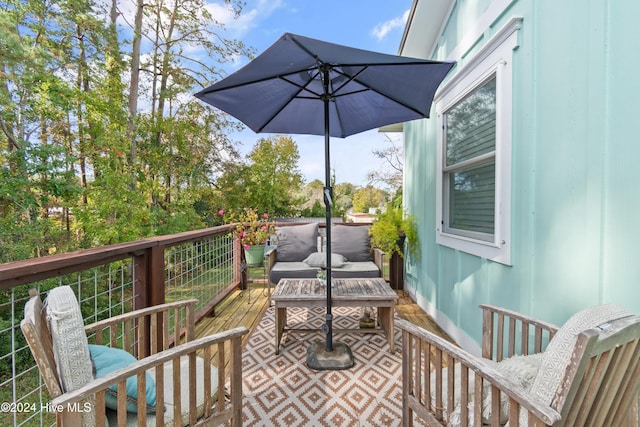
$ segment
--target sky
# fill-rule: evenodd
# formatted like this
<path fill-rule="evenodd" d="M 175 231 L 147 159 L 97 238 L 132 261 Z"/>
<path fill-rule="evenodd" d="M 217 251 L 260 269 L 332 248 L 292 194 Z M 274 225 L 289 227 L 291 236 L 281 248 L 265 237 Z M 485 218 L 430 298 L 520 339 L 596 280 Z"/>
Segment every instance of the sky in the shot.
<path fill-rule="evenodd" d="M 233 20 L 221 2 L 211 2 L 208 6 L 214 17 L 225 24 L 228 36 L 239 39 L 256 50 L 256 54 L 260 54 L 286 32 L 292 33 L 358 48 L 391 54 L 397 54 L 412 0 L 248 0 L 239 19 Z M 331 167 L 334 171 L 337 183 L 347 182 L 360 186 L 367 185 L 366 177 L 369 171 L 383 169 L 384 161 L 375 157 L 371 150 L 384 148 L 388 138 L 397 140 L 403 136 L 398 133 L 380 133 L 375 129 L 345 138 L 331 138 Z M 303 135 L 290 135 L 297 143 L 300 156 L 299 166 L 306 183 L 318 179 L 324 182 L 324 140 L 323 136 Z M 247 128 L 244 132 L 233 134 L 232 138 L 241 142 L 240 151 L 244 154 L 249 152 L 259 138 L 271 136 L 267 134 L 257 134 Z M 244 58 L 229 69 L 229 74 L 247 63 L 248 59 Z"/>

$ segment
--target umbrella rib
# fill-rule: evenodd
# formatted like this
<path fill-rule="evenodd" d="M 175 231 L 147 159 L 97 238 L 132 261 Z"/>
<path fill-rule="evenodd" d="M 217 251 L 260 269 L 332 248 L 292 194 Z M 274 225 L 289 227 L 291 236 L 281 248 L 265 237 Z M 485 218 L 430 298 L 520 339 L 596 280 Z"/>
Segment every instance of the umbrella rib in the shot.
<path fill-rule="evenodd" d="M 259 133 L 275 119 L 284 109 L 288 104 L 291 99 L 298 98 L 298 95 L 303 91 L 307 91 L 320 97 L 320 95 L 311 90 L 307 87 L 310 82 L 314 80 L 314 78 L 309 79 L 306 85 L 300 85 L 284 77 L 287 76 L 299 73 L 303 71 L 307 71 L 310 69 L 305 69 L 295 72 L 297 73 L 288 73 L 277 77 L 281 79 L 294 86 L 298 88 L 298 91 L 290 98 L 285 102 L 265 121 L 263 125 L 259 128 L 257 133 Z M 309 99 L 314 99 L 313 97 Z"/>
<path fill-rule="evenodd" d="M 368 88 L 374 92 L 406 108 L 423 116 L 426 114 L 428 115 L 429 111 L 423 112 L 412 106 L 405 103 L 398 99 L 394 95 L 383 92 L 374 88 L 368 86 L 364 83 L 358 80 L 357 77 L 360 73 L 358 73 L 353 80 L 362 85 Z M 380 64 L 377 66 L 398 65 L 396 64 Z M 415 62 L 416 65 L 423 64 L 419 62 Z"/>
<path fill-rule="evenodd" d="M 288 74 L 284 76 L 279 76 L 277 77 L 281 79 L 292 85 L 299 88 L 300 90 L 296 93 L 299 93 L 303 91 L 307 91 L 313 94 L 318 98 L 319 98 L 323 95 L 322 94 L 311 90 L 307 87 L 310 82 L 314 80 L 315 76 L 308 81 L 306 85 L 301 85 L 287 78 L 286 77 L 291 74 Z M 296 99 L 297 95 L 293 97 Z M 297 74 L 299 73 L 294 73 Z"/>
<path fill-rule="evenodd" d="M 351 76 L 345 73 L 342 69 L 343 65 L 337 65 L 331 68 L 337 73 L 346 77 L 347 77 L 347 81 L 340 85 L 336 90 L 332 92 L 332 96 L 342 96 L 333 94 L 337 93 L 344 87 L 351 82 L 354 81 L 361 84 L 363 84 L 355 79 L 364 72 L 368 67 L 367 65 L 363 65 L 361 69 L 358 72 Z M 366 89 L 345 93 L 345 95 L 348 94 L 358 93 L 369 89 L 368 85 L 363 85 Z"/>
<path fill-rule="evenodd" d="M 226 91 L 232 89 L 251 85 L 271 80 L 273 80 L 274 76 L 268 76 L 266 77 L 248 81 L 244 81 L 221 88 L 215 88 L 216 84 L 214 84 L 207 88 L 200 91 L 195 95 L 202 95 L 210 93 Z M 303 68 L 276 76 L 275 77 L 283 79 L 290 83 L 292 83 L 291 81 L 284 78 L 285 77 L 291 75 L 297 74 L 304 71 L 308 71 L 310 69 L 308 68 Z"/>
<path fill-rule="evenodd" d="M 245 81 L 220 88 L 214 88 L 215 84 L 212 85 L 198 92 L 197 95 L 202 95 L 214 92 L 223 91 L 266 81 L 273 79 L 273 76 L 269 76 L 249 81 Z M 412 65 L 421 65 L 425 62 L 415 61 L 417 62 L 400 62 L 396 63 L 374 64 L 377 66 Z M 277 77 L 281 78 L 311 69 L 307 67 L 279 75 Z M 350 64 L 333 64 L 332 67 L 340 67 L 347 66 L 360 67 L 370 65 L 370 64 L 348 63 Z M 432 61 L 431 63 L 435 65 L 442 64 L 444 62 Z M 323 62 L 319 60 L 320 63 L 327 64 Z M 350 77 L 348 75 L 344 74 L 346 77 Z"/>
<path fill-rule="evenodd" d="M 333 65 L 332 68 L 335 72 L 348 78 L 348 80 L 332 93 L 333 97 L 345 96 L 370 90 L 418 114 L 423 116 L 429 112 L 423 112 L 410 105 L 407 104 L 401 101 L 391 94 L 385 93 L 369 86 L 365 83 L 359 80 L 358 78 L 366 69 L 370 67 L 370 64 L 364 64 L 358 65 L 352 64 L 348 64 L 348 66 L 363 67 L 358 72 L 351 76 L 338 69 L 338 68 L 343 69 L 341 68 L 347 64 Z M 336 95 L 343 87 L 352 81 L 362 85 L 364 89 L 347 93 Z M 387 66 L 404 65 L 408 64 L 417 65 L 423 64 L 423 62 L 416 62 L 412 63 L 400 63 L 378 64 L 375 66 Z M 441 62 L 433 62 L 439 64 Z"/>

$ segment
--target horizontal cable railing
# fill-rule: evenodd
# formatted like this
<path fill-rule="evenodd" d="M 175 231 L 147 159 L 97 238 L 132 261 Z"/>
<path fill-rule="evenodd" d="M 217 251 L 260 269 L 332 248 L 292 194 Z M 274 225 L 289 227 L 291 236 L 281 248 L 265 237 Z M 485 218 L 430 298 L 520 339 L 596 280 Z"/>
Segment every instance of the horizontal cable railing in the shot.
<path fill-rule="evenodd" d="M 48 414 L 47 407 L 49 397 L 40 379 L 39 372 L 20 331 L 19 324 L 23 316 L 24 305 L 28 299 L 28 288 L 35 288 L 44 297 L 47 291 L 55 287 L 66 285 L 71 286 L 79 301 L 85 324 L 89 324 L 100 320 L 131 311 L 136 298 L 133 287 L 134 268 L 130 260 L 125 259 L 85 270 L 39 281 L 4 290 L 0 299 L 0 316 L 3 325 L 0 331 L 0 346 L 3 350 L 0 354 L 0 405 L 11 402 L 9 407 L 0 410 L 0 419 L 4 425 L 45 425 L 53 423 L 55 419 L 54 414 Z"/>
<path fill-rule="evenodd" d="M 202 317 L 227 295 L 241 284 L 243 274 L 240 245 L 230 236 L 231 226 L 222 226 L 189 232 L 40 258 L 9 263 L 0 265 L 0 425 L 30 426 L 35 425 L 52 425 L 56 417 L 46 409 L 50 399 L 19 326 L 30 288 L 36 288 L 44 300 L 49 289 L 68 284 L 75 291 L 86 324 L 138 309 L 166 302 L 194 298 L 198 299 L 197 318 Z M 169 319 L 169 325 L 174 324 L 173 319 Z"/>
<path fill-rule="evenodd" d="M 44 300 L 49 289 L 65 285 L 71 286 L 79 300 L 85 324 L 161 303 L 196 298 L 198 302 L 196 309 L 196 321 L 214 310 L 216 305 L 234 290 L 248 281 L 247 270 L 239 242 L 231 236 L 235 228 L 233 224 L 67 253 L 9 263 L 0 264 L 0 406 L 0 426 L 54 425 L 56 416 L 48 408 L 49 396 L 19 326 L 30 289 L 35 288 Z M 284 221 L 276 224 L 280 226 L 295 225 Z M 174 319 L 169 319 L 169 325 L 174 325 Z"/>

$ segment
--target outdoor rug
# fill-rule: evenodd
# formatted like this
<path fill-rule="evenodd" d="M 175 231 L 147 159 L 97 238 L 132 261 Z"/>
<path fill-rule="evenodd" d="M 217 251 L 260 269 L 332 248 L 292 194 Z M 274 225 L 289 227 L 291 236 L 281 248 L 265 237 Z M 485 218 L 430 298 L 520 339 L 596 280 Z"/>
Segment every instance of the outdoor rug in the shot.
<path fill-rule="evenodd" d="M 306 364 L 307 346 L 318 341 L 325 342 L 325 336 L 320 332 L 286 333 L 279 355 L 275 355 L 274 307 L 269 307 L 255 330 L 250 337 L 243 353 L 243 388 L 244 396 L 243 421 L 245 426 L 349 426 L 400 426 L 402 418 L 401 351 L 401 331 L 396 327 L 396 354 L 390 354 L 385 334 L 352 334 L 334 333 L 334 342 L 344 342 L 350 347 L 354 355 L 355 363 L 351 369 L 334 371 L 318 371 L 310 369 Z M 287 326 L 297 328 L 320 328 L 325 319 L 325 308 L 287 308 Z M 357 328 L 360 315 L 360 308 L 333 308 L 334 328 Z"/>

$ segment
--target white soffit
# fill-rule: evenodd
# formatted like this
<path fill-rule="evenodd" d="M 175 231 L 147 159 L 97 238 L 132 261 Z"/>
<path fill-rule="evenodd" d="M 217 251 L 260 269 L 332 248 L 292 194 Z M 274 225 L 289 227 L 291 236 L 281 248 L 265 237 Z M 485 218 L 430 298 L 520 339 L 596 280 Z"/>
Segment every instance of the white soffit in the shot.
<path fill-rule="evenodd" d="M 427 59 L 431 59 L 434 48 L 442 30 L 456 0 L 414 0 L 411 8 L 410 13 L 401 42 L 398 53 L 399 55 L 403 56 Z"/>
<path fill-rule="evenodd" d="M 403 123 L 396 123 L 398 124 L 394 124 L 388 125 L 378 128 L 378 132 L 384 133 L 403 132 Z"/>

